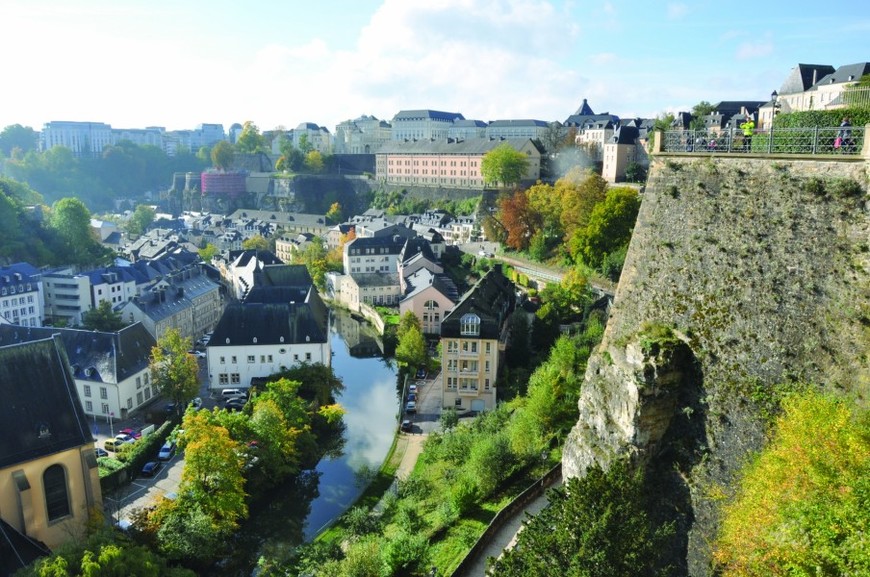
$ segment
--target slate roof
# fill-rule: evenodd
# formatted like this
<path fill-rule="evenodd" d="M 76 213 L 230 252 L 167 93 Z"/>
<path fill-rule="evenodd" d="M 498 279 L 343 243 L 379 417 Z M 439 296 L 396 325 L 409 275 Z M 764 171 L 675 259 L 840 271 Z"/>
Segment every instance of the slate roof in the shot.
<path fill-rule="evenodd" d="M 47 546 L 21 533 L 0 518 L 0 575 L 11 575 L 17 571 L 31 564 L 40 558 L 52 554 Z"/>
<path fill-rule="evenodd" d="M 484 121 L 480 120 L 466 119 L 463 118 L 459 119 L 455 119 L 453 122 L 453 126 L 459 128 L 485 128 L 488 124 Z"/>
<path fill-rule="evenodd" d="M 407 120 L 429 119 L 453 122 L 458 119 L 462 120 L 465 117 L 460 113 L 447 112 L 425 109 L 420 110 L 403 110 L 398 112 L 393 118 L 393 122 Z"/>
<path fill-rule="evenodd" d="M 245 218 L 251 218 L 263 221 L 276 223 L 282 226 L 287 226 L 291 224 L 298 226 L 303 226 L 320 227 L 325 226 L 325 217 L 322 215 L 303 213 L 290 213 L 286 212 L 248 209 L 238 209 L 229 215 L 228 220 L 233 221 Z"/>
<path fill-rule="evenodd" d="M 546 127 L 550 126 L 546 121 L 531 119 L 508 119 L 504 120 L 499 120 L 491 121 L 488 126 L 490 128 L 499 128 L 506 127 L 525 126 Z"/>
<path fill-rule="evenodd" d="M 786 79 L 782 84 L 778 92 L 783 95 L 788 94 L 802 93 L 810 88 L 821 79 L 825 76 L 834 72 L 834 67 L 830 65 L 804 64 L 798 64 L 790 73 Z"/>
<path fill-rule="evenodd" d="M 227 306 L 211 337 L 208 348 L 253 344 L 255 338 L 258 345 L 321 343 L 327 342 L 327 332 L 323 329 L 324 323 L 307 303 L 274 302 L 260 303 L 232 303 Z"/>
<path fill-rule="evenodd" d="M 270 264 L 265 266 L 255 274 L 254 281 L 256 286 L 280 286 L 301 288 L 306 291 L 312 286 L 313 282 L 309 272 L 305 265 Z"/>
<path fill-rule="evenodd" d="M 132 301 L 143 313 L 156 322 L 167 317 L 173 316 L 180 310 L 193 306 L 193 300 L 212 291 L 219 291 L 219 286 L 206 275 L 201 274 L 187 279 L 181 279 L 173 278 L 169 286 L 161 291 L 160 287 L 155 287 Z"/>
<path fill-rule="evenodd" d="M 359 287 L 396 287 L 400 285 L 398 273 L 393 273 L 371 272 L 369 273 L 359 273 L 352 276 L 353 279 Z"/>
<path fill-rule="evenodd" d="M 595 114 L 589 105 L 586 98 L 584 98 L 581 105 L 578 109 L 573 116 L 594 116 Z"/>
<path fill-rule="evenodd" d="M 432 262 L 437 262 L 437 259 L 431 249 L 429 242 L 424 239 L 419 237 L 415 237 L 407 240 L 404 245 L 400 253 L 400 257 L 403 262 L 407 262 L 416 256 L 420 255 Z"/>
<path fill-rule="evenodd" d="M 0 267 L 0 287 L 15 286 L 22 283 L 34 283 L 38 281 L 39 269 L 28 263 L 24 262 L 20 262 L 3 267 Z M 22 277 L 20 280 L 15 277 L 16 273 Z"/>
<path fill-rule="evenodd" d="M 863 75 L 870 74 L 870 63 L 866 62 L 862 62 L 848 65 L 844 65 L 829 73 L 820 79 L 815 86 L 819 86 L 833 84 L 849 82 L 856 82 L 860 80 Z"/>
<path fill-rule="evenodd" d="M 639 132 L 637 128 L 633 126 L 623 126 L 616 129 L 610 140 L 612 143 L 621 144 L 635 144 L 639 134 Z"/>
<path fill-rule="evenodd" d="M 455 303 L 459 300 L 459 292 L 454 282 L 447 275 L 434 273 L 425 268 L 422 268 L 405 278 L 407 286 L 406 293 L 402 300 L 408 300 L 413 298 L 425 290 L 431 287 L 439 292 Z"/>
<path fill-rule="evenodd" d="M 515 300 L 513 283 L 502 274 L 500 267 L 495 266 L 483 277 L 463 296 L 461 301 L 443 319 L 441 325 L 441 336 L 449 338 L 461 338 L 461 319 L 463 315 L 470 313 L 476 314 L 481 319 L 479 339 L 498 339 L 504 322 L 509 314 L 514 310 Z"/>
<path fill-rule="evenodd" d="M 91 380 L 95 382 L 118 383 L 148 367 L 152 348 L 157 343 L 143 325 L 137 322 L 116 332 L 104 332 L 76 329 L 45 327 L 26 327 L 15 325 L 0 325 L 0 346 L 50 339 L 55 333 L 59 336 L 75 378 Z"/>
<path fill-rule="evenodd" d="M 399 141 L 386 143 L 377 151 L 376 155 L 387 154 L 455 154 L 482 155 L 505 143 L 509 144 L 514 148 L 519 150 L 526 146 L 530 139 L 520 138 L 512 139 L 471 138 L 457 141 L 451 139 L 445 140 L 423 140 L 403 142 Z"/>
<path fill-rule="evenodd" d="M 394 255 L 400 254 L 406 242 L 405 237 L 398 235 L 384 235 L 386 236 L 364 237 L 357 237 L 345 244 L 348 255 L 355 256 L 363 255 L 366 248 L 377 248 L 381 247 L 387 249 L 388 253 L 375 253 L 381 255 L 385 254 Z"/>
<path fill-rule="evenodd" d="M 79 399 L 63 345 L 58 336 L 46 339 L 0 347 L 0 389 L 4 398 L 0 408 L 0 469 L 93 443 L 86 416 Z"/>

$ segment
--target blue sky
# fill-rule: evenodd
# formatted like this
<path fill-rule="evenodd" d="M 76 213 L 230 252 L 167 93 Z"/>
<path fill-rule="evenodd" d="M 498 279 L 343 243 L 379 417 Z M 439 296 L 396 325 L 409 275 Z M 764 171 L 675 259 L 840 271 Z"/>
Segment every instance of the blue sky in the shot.
<path fill-rule="evenodd" d="M 424 108 L 456 112 L 485 121 L 510 118 L 565 120 L 586 97 L 594 110 L 631 118 L 687 109 L 702 100 L 766 100 L 797 63 L 841 65 L 870 60 L 870 5 L 865 0 L 734 2 L 630 0 L 593 1 L 573 0 L 263 0 L 251 3 L 234 0 L 3 0 L 0 6 L 0 127 L 16 123 L 39 129 L 50 120 L 101 121 L 120 129 L 159 125 L 171 129 L 191 128 L 202 122 L 229 124 L 252 120 L 263 130 L 314 122 L 333 131 L 336 123 L 365 114 L 389 120 L 398 110 Z"/>

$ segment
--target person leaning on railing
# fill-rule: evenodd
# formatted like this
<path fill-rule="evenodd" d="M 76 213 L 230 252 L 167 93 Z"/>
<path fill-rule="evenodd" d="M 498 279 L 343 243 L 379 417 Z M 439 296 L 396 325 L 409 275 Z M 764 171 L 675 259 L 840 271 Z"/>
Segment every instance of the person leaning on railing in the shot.
<path fill-rule="evenodd" d="M 844 117 L 840 125 L 834 144 L 834 148 L 840 149 L 844 152 L 849 152 L 853 146 L 851 124 L 848 117 Z"/>

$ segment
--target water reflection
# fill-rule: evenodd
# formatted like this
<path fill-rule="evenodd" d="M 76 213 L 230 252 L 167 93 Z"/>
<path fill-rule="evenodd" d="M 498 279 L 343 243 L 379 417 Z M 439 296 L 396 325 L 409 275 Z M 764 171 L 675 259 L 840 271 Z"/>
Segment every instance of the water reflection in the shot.
<path fill-rule="evenodd" d="M 279 558 L 295 545 L 311 539 L 325 526 L 344 512 L 363 490 L 357 478 L 381 465 L 392 443 L 396 428 L 399 403 L 396 394 L 396 369 L 379 354 L 371 357 L 372 351 L 382 351 L 382 344 L 369 326 L 354 319 L 346 311 L 334 311 L 330 323 L 330 335 L 333 354 L 332 367 L 346 387 L 338 400 L 346 410 L 343 452 L 322 459 L 316 468 L 295 482 L 277 488 L 251 509 L 250 516 L 232 544 L 233 558 L 224 560 L 213 574 L 239 576 L 250 575 L 260 555 Z"/>

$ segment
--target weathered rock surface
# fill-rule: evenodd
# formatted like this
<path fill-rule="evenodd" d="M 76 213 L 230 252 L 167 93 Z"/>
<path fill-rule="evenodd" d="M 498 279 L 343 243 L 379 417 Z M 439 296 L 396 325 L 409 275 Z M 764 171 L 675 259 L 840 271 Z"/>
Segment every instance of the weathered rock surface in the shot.
<path fill-rule="evenodd" d="M 589 363 L 579 403 L 580 417 L 564 449 L 563 469 L 566 476 L 580 475 L 593 464 L 607 467 L 617 454 L 633 454 L 660 471 L 673 471 L 673 477 L 663 481 L 675 496 L 671 503 L 683 541 L 678 546 L 686 574 L 709 576 L 710 543 L 718 528 L 718 502 L 732 494 L 736 471 L 764 441 L 764 413 L 784 387 L 803 382 L 841 388 L 870 400 L 870 219 L 868 215 L 868 166 L 863 160 L 824 160 L 664 157 L 655 158 L 604 339 Z M 643 329 L 650 324 L 672 328 L 682 343 L 668 359 L 641 348 Z"/>

